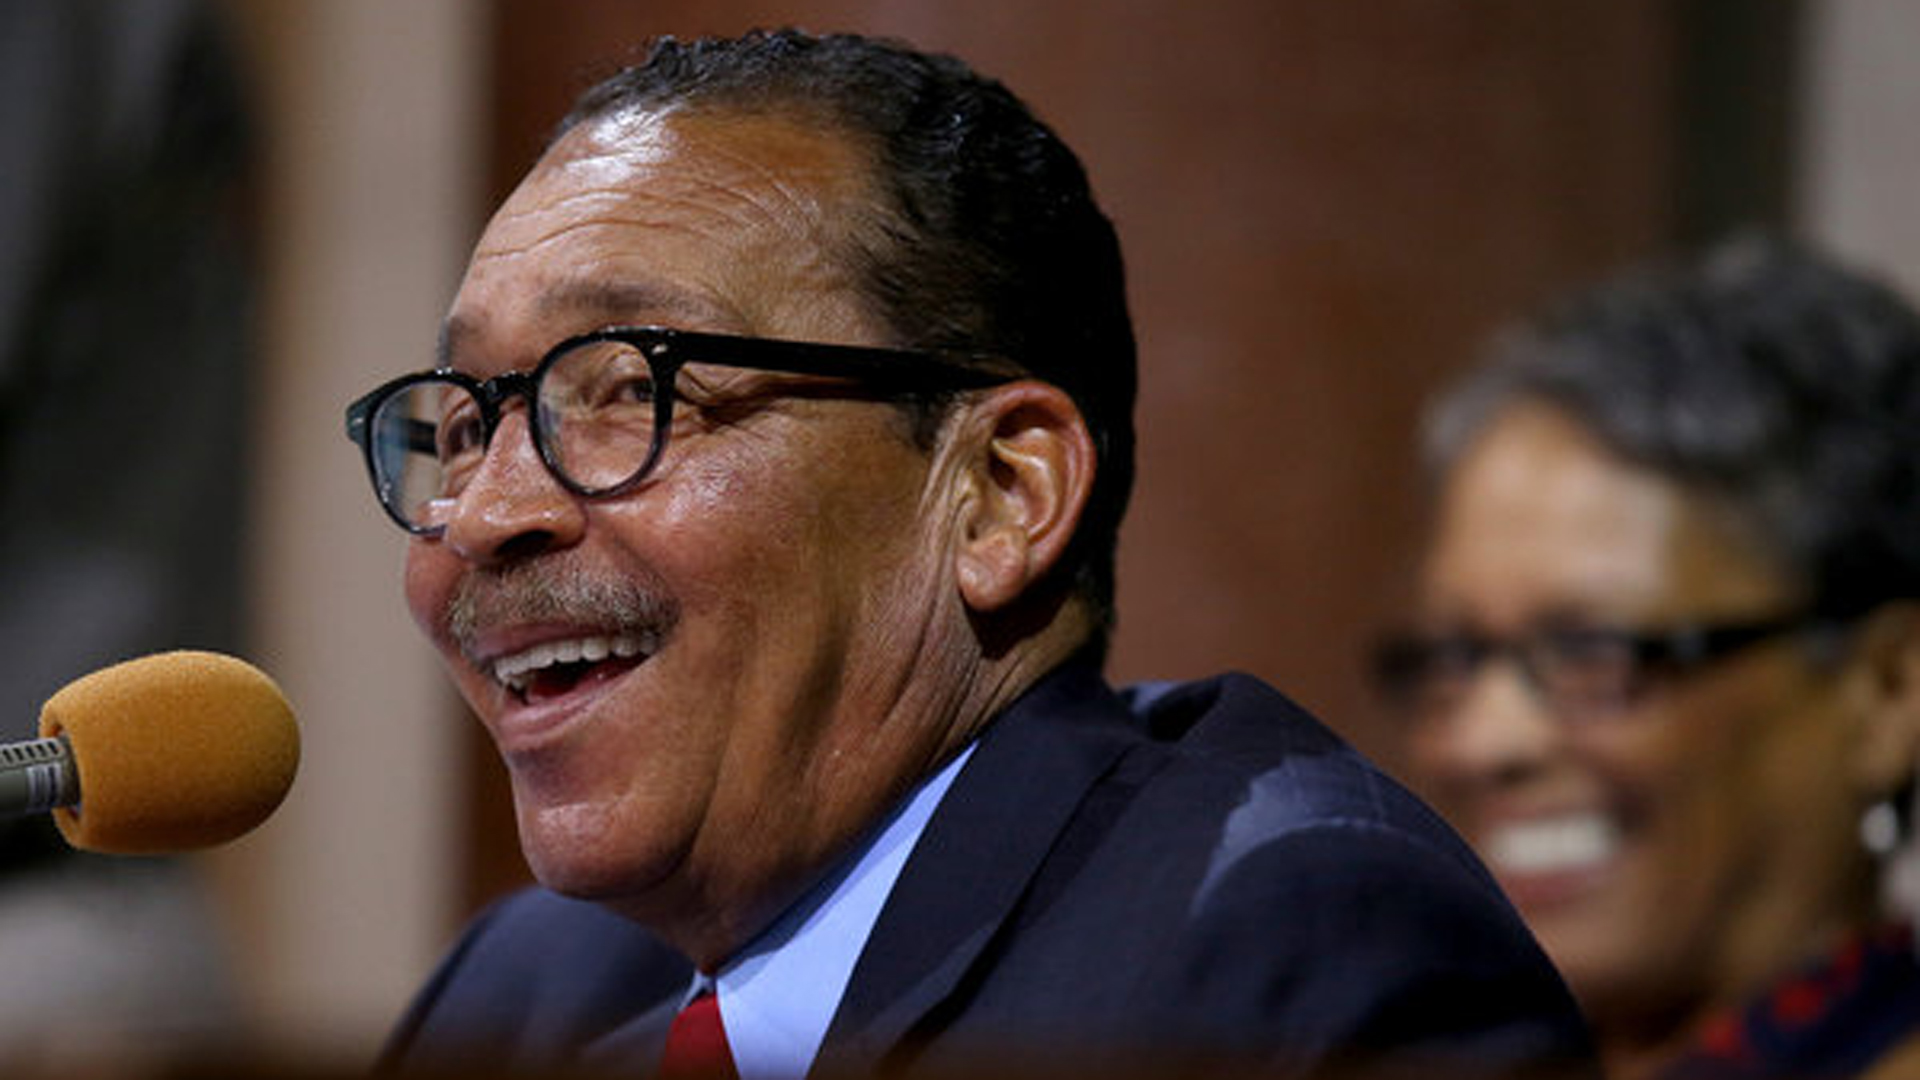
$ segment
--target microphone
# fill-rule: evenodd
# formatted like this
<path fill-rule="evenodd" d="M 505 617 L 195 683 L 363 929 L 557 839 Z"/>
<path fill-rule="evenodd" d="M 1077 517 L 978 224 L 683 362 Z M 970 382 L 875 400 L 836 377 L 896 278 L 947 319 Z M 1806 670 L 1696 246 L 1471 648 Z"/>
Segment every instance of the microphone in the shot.
<path fill-rule="evenodd" d="M 290 705 L 272 678 L 244 661 L 217 652 L 177 651 L 147 656 L 107 667 L 71 682 L 48 699 L 39 718 L 39 739 L 0 745 L 0 816 L 51 812 L 62 835 L 73 847 L 110 854 L 160 854 L 211 846 L 236 838 L 263 822 L 282 801 L 293 780 L 299 757 L 299 733 Z"/>

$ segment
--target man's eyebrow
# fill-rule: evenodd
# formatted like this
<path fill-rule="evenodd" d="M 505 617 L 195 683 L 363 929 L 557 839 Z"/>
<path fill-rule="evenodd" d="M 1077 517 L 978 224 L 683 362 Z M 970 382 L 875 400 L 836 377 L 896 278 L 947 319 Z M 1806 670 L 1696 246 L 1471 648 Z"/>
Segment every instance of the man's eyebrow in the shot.
<path fill-rule="evenodd" d="M 728 329 L 744 325 L 744 320 L 723 307 L 692 294 L 657 283 L 597 279 L 564 283 L 542 292 L 534 302 L 535 319 L 556 323 L 560 330 L 551 344 L 556 344 L 562 337 L 612 325 L 659 324 L 674 326 L 689 324 L 702 328 Z M 451 367 L 463 340 L 477 335 L 479 328 L 472 319 L 453 314 L 442 324 L 436 347 L 436 367 Z"/>
<path fill-rule="evenodd" d="M 592 279 L 565 283 L 541 294 L 536 300 L 535 313 L 542 319 L 586 315 L 594 324 L 698 320 L 708 323 L 725 318 L 726 313 L 717 305 L 685 291 L 658 283 L 627 280 Z"/>

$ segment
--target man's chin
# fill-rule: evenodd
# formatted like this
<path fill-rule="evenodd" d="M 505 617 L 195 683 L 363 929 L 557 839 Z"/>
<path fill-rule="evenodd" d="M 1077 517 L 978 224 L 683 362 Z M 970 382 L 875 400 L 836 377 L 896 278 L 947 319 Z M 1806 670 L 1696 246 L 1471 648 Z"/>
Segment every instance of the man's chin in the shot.
<path fill-rule="evenodd" d="M 528 863 L 536 879 L 543 887 L 567 897 L 617 908 L 642 906 L 645 898 L 658 890 L 660 879 L 627 862 L 614 862 L 604 859 L 573 856 L 537 856 L 528 854 Z"/>
<path fill-rule="evenodd" d="M 519 824 L 521 848 L 531 872 L 545 888 L 576 899 L 612 904 L 656 892 L 682 861 L 678 854 L 655 852 L 613 840 L 620 832 L 579 819 L 579 815 L 557 812 L 532 822 L 522 819 Z"/>

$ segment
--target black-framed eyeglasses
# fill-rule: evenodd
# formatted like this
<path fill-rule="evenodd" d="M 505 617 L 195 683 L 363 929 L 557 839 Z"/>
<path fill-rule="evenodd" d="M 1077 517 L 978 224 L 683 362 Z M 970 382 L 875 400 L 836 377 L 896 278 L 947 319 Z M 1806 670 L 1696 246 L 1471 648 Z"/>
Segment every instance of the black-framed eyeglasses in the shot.
<path fill-rule="evenodd" d="M 1496 659 L 1511 659 L 1523 680 L 1556 715 L 1575 722 L 1611 717 L 1637 704 L 1657 681 L 1693 673 L 1749 648 L 1793 633 L 1831 631 L 1843 624 L 1838 617 L 1802 611 L 1751 620 L 1645 629 L 1581 626 L 1547 627 L 1513 638 L 1467 632 L 1440 634 L 1404 633 L 1387 636 L 1375 648 L 1370 661 L 1375 684 L 1395 710 L 1409 720 L 1443 720 L 1453 715 L 1467 698 L 1486 663 Z"/>
<path fill-rule="evenodd" d="M 979 355 L 776 340 L 645 326 L 607 328 L 570 338 L 551 348 L 530 372 L 510 371 L 485 380 L 447 369 L 407 375 L 389 382 L 353 402 L 346 411 L 346 435 L 362 449 L 374 490 L 388 516 L 411 533 L 430 537 L 443 531 L 449 508 L 480 467 L 509 399 L 518 396 L 528 401 L 532 441 L 549 472 L 566 489 L 585 498 L 624 493 L 644 480 L 661 461 L 673 422 L 676 375 L 689 364 L 855 380 L 872 398 L 901 400 L 991 386 L 1027 376 L 1012 362 Z"/>

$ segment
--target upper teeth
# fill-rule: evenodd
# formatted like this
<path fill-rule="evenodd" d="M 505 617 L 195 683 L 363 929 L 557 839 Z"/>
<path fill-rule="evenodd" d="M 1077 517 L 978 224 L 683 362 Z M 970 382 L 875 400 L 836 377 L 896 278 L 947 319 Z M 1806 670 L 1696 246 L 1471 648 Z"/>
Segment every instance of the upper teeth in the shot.
<path fill-rule="evenodd" d="M 625 658 L 644 655 L 647 650 L 644 641 L 638 635 L 622 634 L 611 636 L 594 636 L 543 643 L 520 652 L 501 657 L 493 662 L 493 676 L 510 689 L 516 691 L 524 690 L 538 671 L 560 664 L 580 662 L 598 662 L 611 656 Z"/>
<path fill-rule="evenodd" d="M 1619 826 L 1603 815 L 1584 814 L 1506 826 L 1494 833 L 1485 844 L 1487 859 L 1499 869 L 1512 873 L 1538 873 L 1584 869 L 1599 865 L 1613 856 L 1620 842 Z"/>

